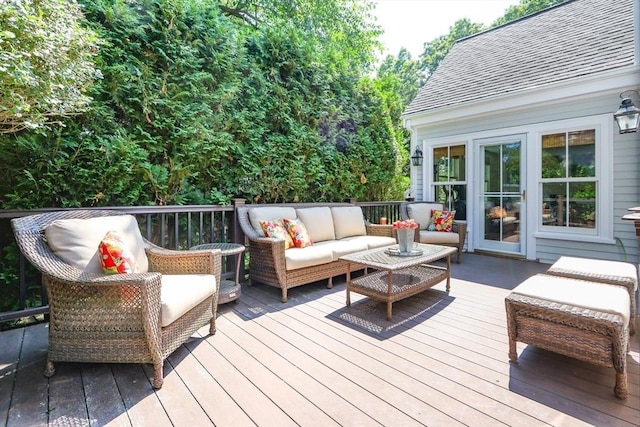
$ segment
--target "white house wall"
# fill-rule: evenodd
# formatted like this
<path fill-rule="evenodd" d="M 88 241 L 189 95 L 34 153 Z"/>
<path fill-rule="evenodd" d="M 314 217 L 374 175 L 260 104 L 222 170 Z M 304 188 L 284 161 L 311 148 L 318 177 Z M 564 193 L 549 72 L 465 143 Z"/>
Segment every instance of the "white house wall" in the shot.
<path fill-rule="evenodd" d="M 411 117 L 407 124 L 412 132 L 412 143 L 422 146 L 425 156 L 423 168 L 412 167 L 413 193 L 416 200 L 430 200 L 430 187 L 424 182 L 426 170 L 430 170 L 431 146 L 460 143 L 467 143 L 467 181 L 469 197 L 467 201 L 469 206 L 473 205 L 474 194 L 471 180 L 474 176 L 473 165 L 476 151 L 471 142 L 475 139 L 527 133 L 527 164 L 529 171 L 527 179 L 527 200 L 538 200 L 537 177 L 531 175 L 539 169 L 534 167 L 537 155 L 535 138 L 539 133 L 533 131 L 563 120 L 585 117 L 598 117 L 605 124 L 603 132 L 608 132 L 609 149 L 613 193 L 611 203 L 613 227 L 612 238 L 605 242 L 549 239 L 535 236 L 533 230 L 537 227 L 528 227 L 526 256 L 530 259 L 537 259 L 545 263 L 552 263 L 562 255 L 592 257 L 614 260 L 624 260 L 635 262 L 638 258 L 638 244 L 633 223 L 621 219 L 631 207 L 640 206 L 640 175 L 638 171 L 640 160 L 640 133 L 620 135 L 612 117 L 620 103 L 619 94 L 624 88 L 599 92 L 591 96 L 573 97 L 548 103 L 533 103 L 519 108 L 510 108 L 490 114 L 477 114 L 471 120 L 462 109 L 458 117 L 463 119 L 434 122 L 429 117 L 429 113 L 417 114 Z M 471 217 L 467 217 L 471 237 L 474 225 Z M 528 222 L 535 223 L 537 218 L 530 214 Z M 473 249 L 474 241 L 468 239 L 469 244 L 468 250 Z M 477 206 L 468 211 L 477 215 Z"/>

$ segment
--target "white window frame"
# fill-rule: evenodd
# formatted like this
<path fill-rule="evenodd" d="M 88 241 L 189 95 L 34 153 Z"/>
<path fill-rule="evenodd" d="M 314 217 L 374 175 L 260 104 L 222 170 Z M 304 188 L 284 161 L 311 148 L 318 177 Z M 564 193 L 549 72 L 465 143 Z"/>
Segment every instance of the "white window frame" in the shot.
<path fill-rule="evenodd" d="M 467 141 L 460 141 L 458 142 L 433 145 L 429 146 L 429 171 L 428 169 L 429 177 L 429 193 L 431 197 L 429 200 L 437 201 L 435 187 L 438 186 L 449 185 L 453 186 L 458 185 L 458 186 L 463 185 L 466 187 L 465 196 L 465 205 L 468 206 L 469 184 L 468 172 L 469 156 L 469 151 Z M 441 148 L 448 148 L 449 157 L 451 157 L 450 151 L 452 146 L 460 146 L 464 147 L 465 153 L 464 161 L 465 175 L 465 180 L 449 181 L 436 183 L 433 179 L 433 172 L 434 158 L 433 154 L 434 150 Z M 445 209 L 453 210 L 453 207 L 445 205 Z M 468 217 L 463 220 L 459 220 L 462 222 L 467 222 Z M 468 209 L 465 215 L 469 215 Z"/>
<path fill-rule="evenodd" d="M 535 156 L 534 175 L 537 188 L 537 204 L 530 207 L 529 218 L 535 221 L 536 227 L 533 237 L 557 240 L 566 240 L 599 243 L 615 243 L 613 236 L 613 166 L 613 130 L 610 115 L 600 115 L 550 122 L 536 125 L 532 132 Z M 596 173 L 593 179 L 596 183 L 596 224 L 594 228 L 546 226 L 542 225 L 540 207 L 543 203 L 542 182 L 542 137 L 549 134 L 570 132 L 595 129 L 595 153 Z"/>

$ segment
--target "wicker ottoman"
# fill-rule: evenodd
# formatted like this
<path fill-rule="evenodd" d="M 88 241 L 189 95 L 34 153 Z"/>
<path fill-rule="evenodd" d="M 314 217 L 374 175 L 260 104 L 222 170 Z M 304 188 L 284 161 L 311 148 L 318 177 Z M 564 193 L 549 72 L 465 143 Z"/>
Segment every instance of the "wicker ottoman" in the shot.
<path fill-rule="evenodd" d="M 628 291 L 630 296 L 630 308 L 631 312 L 629 329 L 632 336 L 635 332 L 636 314 L 636 298 L 638 286 L 638 275 L 636 266 L 634 264 L 623 262 L 594 259 L 570 257 L 562 257 L 548 269 L 547 274 L 599 282 L 611 284 L 625 287 Z"/>
<path fill-rule="evenodd" d="M 513 362 L 517 361 L 516 341 L 522 342 L 597 365 L 614 368 L 616 372 L 614 394 L 623 400 L 628 396 L 626 358 L 629 340 L 628 325 L 630 304 L 628 292 L 623 288 L 600 283 L 542 274 L 538 274 L 529 278 L 516 287 L 505 300 L 509 343 L 509 359 Z"/>

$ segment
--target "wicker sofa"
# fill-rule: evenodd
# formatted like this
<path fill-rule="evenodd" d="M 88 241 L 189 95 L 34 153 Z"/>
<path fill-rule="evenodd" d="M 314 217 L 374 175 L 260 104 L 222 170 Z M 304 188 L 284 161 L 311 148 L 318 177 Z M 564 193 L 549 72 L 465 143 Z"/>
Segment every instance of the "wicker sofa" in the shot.
<path fill-rule="evenodd" d="M 311 204 L 295 204 L 243 205 L 237 207 L 238 222 L 248 242 L 249 262 L 249 275 L 252 283 L 257 282 L 280 288 L 282 293 L 281 300 L 286 303 L 288 289 L 321 280 L 328 280 L 327 287 L 332 288 L 332 277 L 346 273 L 347 264 L 338 258 L 346 254 L 395 244 L 396 240 L 391 235 L 391 227 L 367 224 L 360 207 L 347 203 L 337 203 Z M 298 218 L 303 222 L 313 242 L 310 247 L 285 249 L 284 240 L 265 236 L 259 222 L 284 218 Z"/>
<path fill-rule="evenodd" d="M 403 220 L 409 219 L 413 219 L 420 225 L 416 232 L 415 241 L 421 243 L 434 244 L 453 247 L 457 248 L 457 255 L 456 262 L 460 264 L 461 254 L 464 246 L 466 235 L 467 225 L 454 220 L 451 232 L 430 231 L 429 228 L 432 210 L 444 210 L 442 203 L 430 202 L 402 202 L 400 209 L 400 213 Z"/>

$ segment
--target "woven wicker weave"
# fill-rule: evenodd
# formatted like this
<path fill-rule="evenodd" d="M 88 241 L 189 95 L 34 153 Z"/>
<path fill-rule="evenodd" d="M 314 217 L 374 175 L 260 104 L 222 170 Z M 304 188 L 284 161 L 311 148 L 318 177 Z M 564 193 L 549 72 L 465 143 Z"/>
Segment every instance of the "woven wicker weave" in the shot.
<path fill-rule="evenodd" d="M 301 208 L 312 207 L 355 206 L 348 203 L 291 203 L 293 204 L 261 205 L 242 205 L 237 207 L 238 222 L 248 242 L 249 264 L 249 274 L 252 282 L 257 282 L 280 288 L 282 293 L 281 302 L 287 302 L 287 289 L 322 280 L 328 280 L 327 287 L 332 288 L 332 277 L 346 273 L 347 265 L 345 261 L 337 260 L 329 263 L 292 270 L 286 270 L 285 259 L 285 248 L 281 241 L 258 234 L 250 223 L 249 210 L 256 207 L 272 206 Z M 367 235 L 390 236 L 390 226 L 384 226 L 367 224 Z"/>
<path fill-rule="evenodd" d="M 456 262 L 460 264 L 461 256 L 466 238 L 467 224 L 455 221 L 453 222 L 452 228 L 452 232 L 459 234 L 459 242 L 456 244 L 439 243 L 441 242 L 436 243 L 437 245 L 454 247 L 457 249 L 457 253 Z M 403 220 L 410 219 L 407 208 L 409 204 L 424 203 L 429 203 L 431 204 L 436 202 L 402 202 L 400 208 L 400 213 Z M 415 241 L 422 243 L 434 243 L 432 242 L 424 241 L 420 241 L 419 229 L 416 229 L 416 234 Z"/>
<path fill-rule="evenodd" d="M 69 210 L 29 216 L 11 220 L 16 240 L 23 254 L 41 272 L 49 301 L 49 344 L 45 375 L 50 376 L 55 373 L 54 362 L 137 363 L 151 363 L 154 368 L 153 388 L 161 388 L 163 381 L 163 363 L 166 357 L 186 341 L 191 335 L 209 321 L 211 334 L 215 333 L 215 322 L 218 291 L 165 328 L 160 326 L 161 274 L 215 274 L 216 283 L 220 283 L 221 263 L 220 251 L 175 251 L 163 249 L 144 239 L 145 249 L 149 262 L 149 273 L 105 275 L 84 272 L 64 262 L 51 251 L 45 240 L 44 229 L 52 222 L 59 219 L 105 217 L 123 213 L 105 210 Z"/>
<path fill-rule="evenodd" d="M 620 315 L 564 304 L 524 295 L 513 292 L 505 299 L 509 344 L 509 359 L 513 362 L 517 362 L 516 340 L 600 366 L 613 367 L 616 372 L 614 394 L 624 400 L 628 395 L 626 358 L 629 342 L 628 325 Z"/>

